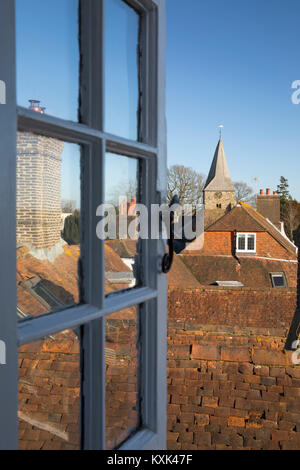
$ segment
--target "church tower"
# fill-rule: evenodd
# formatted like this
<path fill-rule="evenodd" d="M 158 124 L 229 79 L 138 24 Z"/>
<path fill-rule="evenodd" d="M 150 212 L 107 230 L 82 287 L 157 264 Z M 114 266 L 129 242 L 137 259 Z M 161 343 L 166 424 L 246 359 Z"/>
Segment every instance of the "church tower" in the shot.
<path fill-rule="evenodd" d="M 235 190 L 231 179 L 221 138 L 218 143 L 208 177 L 204 189 L 204 200 L 206 219 L 212 222 L 220 217 L 230 210 L 236 205 L 235 196 Z"/>

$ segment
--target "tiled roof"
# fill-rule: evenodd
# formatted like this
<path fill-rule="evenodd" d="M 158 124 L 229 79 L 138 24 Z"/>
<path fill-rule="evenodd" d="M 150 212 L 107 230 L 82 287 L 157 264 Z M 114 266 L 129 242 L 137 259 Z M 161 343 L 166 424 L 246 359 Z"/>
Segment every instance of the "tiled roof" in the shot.
<path fill-rule="evenodd" d="M 231 232 L 235 231 L 246 232 L 267 232 L 285 248 L 291 253 L 296 254 L 297 249 L 293 243 L 291 242 L 270 222 L 249 205 L 241 202 L 215 222 L 207 227 L 204 231 L 211 232 L 219 231 L 226 232 Z"/>
<path fill-rule="evenodd" d="M 107 246 L 108 246 L 113 249 L 113 251 L 119 255 L 119 257 L 124 258 L 132 258 L 136 255 L 137 249 L 137 240 L 130 240 L 132 239 L 125 240 L 121 240 L 118 239 L 114 240 L 109 240 L 105 242 Z"/>
<path fill-rule="evenodd" d="M 185 288 L 186 287 L 195 287 L 195 288 L 199 287 L 199 283 L 192 273 L 190 269 L 184 263 L 180 256 L 175 254 L 174 257 L 173 264 L 171 270 L 168 275 L 168 286 L 179 287 Z"/>
<path fill-rule="evenodd" d="M 202 285 L 212 285 L 217 281 L 237 281 L 242 283 L 245 287 L 266 288 L 272 288 L 270 272 L 285 272 L 288 282 L 288 287 L 296 287 L 296 276 L 293 276 L 293 273 L 296 269 L 296 263 L 285 262 L 261 259 L 247 258 L 240 258 L 239 262 L 232 256 L 223 256 L 187 255 L 181 254 L 179 257 L 191 272 L 196 280 Z"/>
<path fill-rule="evenodd" d="M 254 209 L 248 204 L 240 203 L 243 209 L 255 219 L 261 226 L 265 228 L 267 232 L 271 234 L 279 243 L 289 251 L 295 254 L 297 250 L 296 246 L 287 238 L 283 235 L 281 233 L 276 227 L 264 217 L 260 213 Z"/>
<path fill-rule="evenodd" d="M 49 449 L 79 449 L 80 387 L 80 348 L 77 336 L 71 329 L 21 347 L 19 353 L 19 449 Z M 106 365 L 107 416 L 108 436 L 113 443 L 120 436 L 127 437 L 131 424 L 136 418 L 137 375 L 133 372 L 134 367 L 137 331 L 136 310 L 132 307 L 108 316 L 107 318 L 106 349 L 108 349 L 108 361 Z M 49 312 L 30 292 L 30 288 L 42 283 L 65 305 L 72 305 L 78 302 L 77 266 L 80 253 L 79 247 L 65 245 L 63 253 L 53 262 L 38 260 L 30 254 L 29 248 L 24 247 L 17 249 L 18 317 L 28 314 L 35 316 Z M 108 245 L 105 249 L 106 268 L 112 271 L 131 272 L 116 253 Z M 105 285 L 107 293 L 114 291 L 117 287 L 106 280 Z M 113 421 L 117 403 L 120 409 L 117 422 Z M 114 400 L 114 394 L 118 394 L 118 401 Z M 120 408 L 126 406 L 126 413 Z"/>

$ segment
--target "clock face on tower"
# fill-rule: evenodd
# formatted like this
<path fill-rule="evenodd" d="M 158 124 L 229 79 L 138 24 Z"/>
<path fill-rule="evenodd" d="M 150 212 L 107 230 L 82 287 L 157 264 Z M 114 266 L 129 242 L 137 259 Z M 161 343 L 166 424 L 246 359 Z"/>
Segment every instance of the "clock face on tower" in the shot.
<path fill-rule="evenodd" d="M 222 192 L 220 191 L 217 192 L 216 191 L 214 195 L 215 199 L 220 200 L 222 197 Z"/>

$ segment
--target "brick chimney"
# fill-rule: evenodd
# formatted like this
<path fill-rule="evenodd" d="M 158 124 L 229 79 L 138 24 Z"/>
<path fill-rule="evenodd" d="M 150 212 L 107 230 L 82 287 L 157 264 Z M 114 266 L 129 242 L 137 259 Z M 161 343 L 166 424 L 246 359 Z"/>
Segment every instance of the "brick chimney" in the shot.
<path fill-rule="evenodd" d="M 61 166 L 64 143 L 56 139 L 27 132 L 18 132 L 17 137 L 17 245 L 30 245 L 37 249 L 51 249 L 61 242 Z M 43 114 L 45 110 L 38 100 L 30 100 L 30 110 Z"/>
<path fill-rule="evenodd" d="M 271 190 L 267 187 L 266 195 L 263 190 L 260 190 L 260 194 L 257 195 L 257 209 L 259 213 L 270 220 L 279 230 L 281 229 L 280 214 L 280 197 L 275 190 L 271 195 Z"/>

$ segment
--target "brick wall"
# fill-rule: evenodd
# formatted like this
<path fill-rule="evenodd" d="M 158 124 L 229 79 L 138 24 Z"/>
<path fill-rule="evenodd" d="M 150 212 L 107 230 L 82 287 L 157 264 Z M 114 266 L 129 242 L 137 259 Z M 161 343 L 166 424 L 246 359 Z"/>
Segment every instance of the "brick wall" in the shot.
<path fill-rule="evenodd" d="M 239 292 L 231 290 L 204 289 L 192 292 L 169 289 L 168 371 L 168 448 L 188 450 L 197 449 L 294 449 L 300 448 L 300 368 L 292 364 L 291 353 L 284 350 L 287 333 L 296 308 L 296 289 L 279 293 L 271 290 L 243 290 Z"/>
<path fill-rule="evenodd" d="M 18 132 L 17 145 L 17 244 L 31 244 L 37 248 L 49 248 L 55 246 L 60 240 L 61 218 L 61 156 L 64 144 L 55 139 L 24 132 Z"/>
<path fill-rule="evenodd" d="M 233 251 L 233 232 L 205 232 L 205 239 L 204 246 L 200 253 L 204 255 L 232 255 Z M 283 247 L 267 232 L 257 232 L 256 255 L 258 256 L 282 259 L 296 259 L 296 255 L 290 253 Z M 239 256 L 246 256 L 248 255 L 243 255 L 239 254 Z"/>

